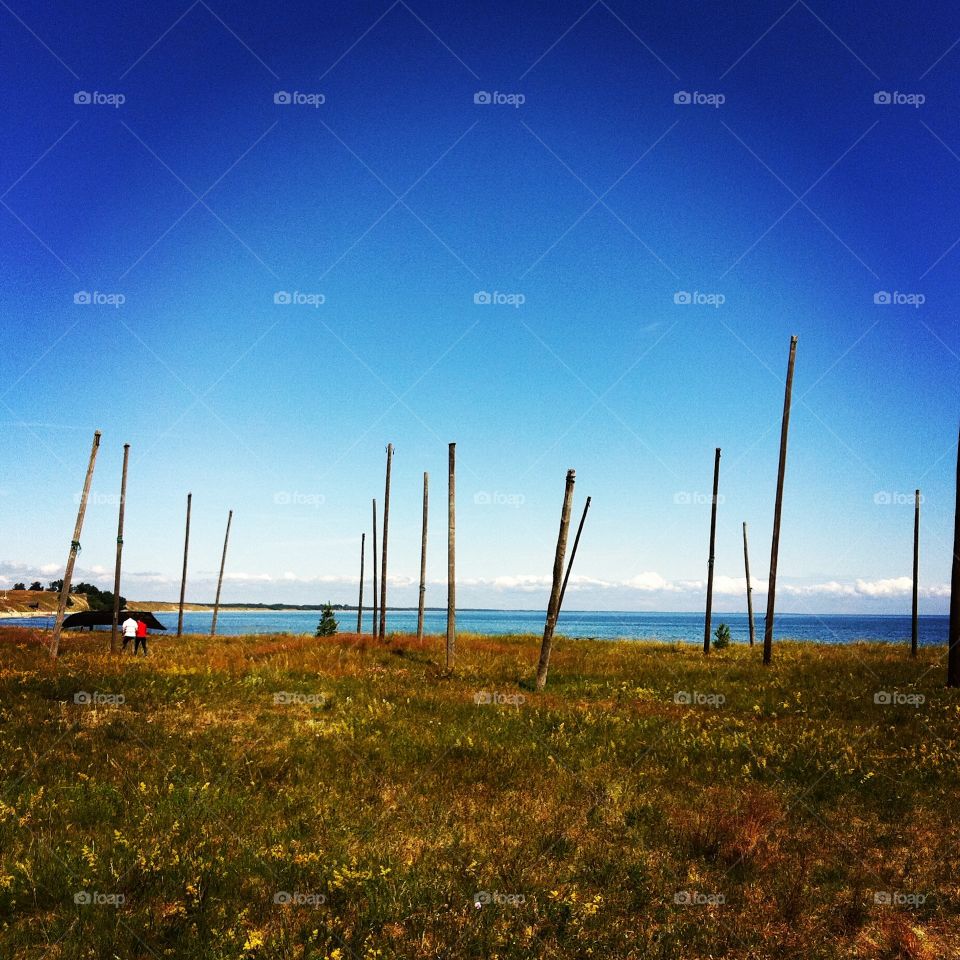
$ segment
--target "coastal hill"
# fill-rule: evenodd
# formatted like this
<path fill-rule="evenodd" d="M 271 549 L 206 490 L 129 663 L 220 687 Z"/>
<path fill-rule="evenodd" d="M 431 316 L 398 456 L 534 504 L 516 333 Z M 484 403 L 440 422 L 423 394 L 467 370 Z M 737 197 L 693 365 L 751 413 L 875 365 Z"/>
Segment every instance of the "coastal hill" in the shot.
<path fill-rule="evenodd" d="M 60 593 L 48 591 L 20 590 L 0 590 L 0 615 L 12 616 L 49 615 L 56 613 Z M 70 604 L 68 608 L 70 612 L 88 611 L 89 607 L 87 596 L 81 594 L 71 594 L 69 598 Z"/>

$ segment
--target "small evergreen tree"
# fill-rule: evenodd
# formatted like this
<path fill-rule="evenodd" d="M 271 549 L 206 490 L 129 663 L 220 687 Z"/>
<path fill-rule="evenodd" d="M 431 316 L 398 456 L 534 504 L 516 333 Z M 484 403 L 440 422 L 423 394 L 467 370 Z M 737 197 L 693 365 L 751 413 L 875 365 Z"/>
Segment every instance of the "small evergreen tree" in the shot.
<path fill-rule="evenodd" d="M 715 632 L 714 646 L 718 649 L 724 649 L 728 647 L 731 641 L 730 629 L 725 623 L 721 623 L 717 628 Z"/>
<path fill-rule="evenodd" d="M 336 634 L 338 630 L 338 623 L 334 616 L 333 610 L 331 605 L 328 603 L 322 606 L 321 614 L 321 618 L 318 624 L 316 636 L 332 636 Z"/>

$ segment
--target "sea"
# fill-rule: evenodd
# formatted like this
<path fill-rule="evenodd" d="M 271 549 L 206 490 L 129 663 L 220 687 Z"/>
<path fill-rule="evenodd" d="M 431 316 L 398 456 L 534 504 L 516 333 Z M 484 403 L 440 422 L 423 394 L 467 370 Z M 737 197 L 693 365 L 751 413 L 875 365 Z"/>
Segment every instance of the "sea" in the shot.
<path fill-rule="evenodd" d="M 656 640 L 674 642 L 702 643 L 705 614 L 685 612 L 563 611 L 559 619 L 556 633 L 570 637 L 598 639 Z M 843 644 L 866 640 L 909 644 L 912 623 L 909 615 L 813 614 L 782 613 L 775 619 L 775 638 Z M 315 633 L 320 611 L 271 611 L 240 612 L 220 610 L 216 632 L 223 635 L 283 633 L 300 634 Z M 456 620 L 457 631 L 485 634 L 542 634 L 546 612 L 531 610 L 458 609 Z M 947 644 L 949 617 L 944 615 L 921 615 L 918 622 L 920 645 Z M 712 619 L 712 631 L 722 622 L 728 625 L 734 642 L 747 642 L 750 636 L 747 614 L 714 612 Z M 387 610 L 387 632 L 416 632 L 416 609 Z M 184 633 L 210 633 L 212 613 L 187 611 L 184 615 Z M 425 632 L 432 634 L 446 633 L 446 609 L 434 609 L 425 611 Z M 22 625 L 42 628 L 52 626 L 52 618 L 0 619 L 0 626 Z M 356 631 L 356 611 L 334 611 L 342 632 Z M 154 615 L 171 632 L 176 632 L 177 612 L 159 612 Z M 755 618 L 757 640 L 763 642 L 763 614 Z M 371 612 L 364 611 L 362 631 L 371 631 Z"/>

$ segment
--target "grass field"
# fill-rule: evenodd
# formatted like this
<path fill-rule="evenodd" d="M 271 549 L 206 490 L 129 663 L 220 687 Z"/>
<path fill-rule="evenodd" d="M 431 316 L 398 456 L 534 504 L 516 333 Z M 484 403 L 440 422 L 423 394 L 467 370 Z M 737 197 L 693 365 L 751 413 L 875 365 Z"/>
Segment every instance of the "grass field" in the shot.
<path fill-rule="evenodd" d="M 287 636 L 153 640 L 150 659 L 110 658 L 103 635 L 68 636 L 59 663 L 48 661 L 37 630 L 0 629 L 0 958 L 517 958 L 913 958 L 960 957 L 960 695 L 944 688 L 944 650 L 923 649 L 915 662 L 904 647 L 778 644 L 771 669 L 741 645 L 705 658 L 696 646 L 559 640 L 545 693 L 528 688 L 539 648 L 535 637 L 460 637 L 456 677 L 443 676 L 440 638 L 393 637 L 384 646 L 348 635 L 325 639 Z"/>

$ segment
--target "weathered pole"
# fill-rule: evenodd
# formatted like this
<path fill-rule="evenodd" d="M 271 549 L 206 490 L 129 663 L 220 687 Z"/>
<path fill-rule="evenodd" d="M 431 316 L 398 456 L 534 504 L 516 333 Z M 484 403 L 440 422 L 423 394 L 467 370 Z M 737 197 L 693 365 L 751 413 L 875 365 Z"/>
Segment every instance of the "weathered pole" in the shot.
<path fill-rule="evenodd" d="M 117 652 L 117 645 L 120 603 L 121 569 L 125 507 L 125 498 L 127 482 L 128 463 L 130 444 L 124 444 L 124 448 L 117 538 L 115 568 L 113 610 L 110 649 L 112 654 Z"/>
<path fill-rule="evenodd" d="M 772 540 L 764 640 L 763 663 L 768 666 L 772 659 L 772 650 L 776 583 L 782 504 L 786 462 L 793 378 L 798 337 L 794 335 L 791 339 L 789 354 L 781 432 L 781 438 Z"/>
<path fill-rule="evenodd" d="M 750 572 L 748 548 L 748 540 L 747 523 L 743 521 L 743 532 L 744 554 L 745 570 L 747 593 L 747 601 L 749 628 L 749 643 L 750 647 L 754 647 L 755 637 L 755 630 L 752 594 L 753 590 L 751 581 Z"/>
<path fill-rule="evenodd" d="M 960 687 L 960 443 L 958 443 L 956 490 L 955 524 L 951 582 L 951 594 L 948 651 L 948 672 L 947 683 L 948 687 Z"/>
<path fill-rule="evenodd" d="M 553 571 L 553 582 L 547 612 L 545 626 L 536 676 L 536 690 L 543 690 L 546 684 L 554 632 L 558 615 L 564 567 L 564 562 L 575 481 L 575 469 L 567 470 L 565 491 Z"/>
<path fill-rule="evenodd" d="M 80 538 L 101 436 L 101 431 L 95 431 L 73 537 L 68 554 L 66 565 L 51 642 L 50 651 L 52 659 L 58 656 L 62 625 L 69 596 L 76 556 L 80 549 Z"/>
<path fill-rule="evenodd" d="M 388 443 L 386 451 L 387 458 L 386 463 L 385 492 L 382 527 L 382 569 L 380 583 L 380 609 L 379 636 L 381 640 L 385 640 L 386 632 L 387 586 L 388 552 L 388 532 L 391 472 L 393 449 L 393 445 Z"/>
<path fill-rule="evenodd" d="M 446 670 L 453 671 L 455 662 L 455 611 L 456 593 L 455 570 L 455 443 L 449 443 L 448 450 L 448 551 L 447 574 L 447 613 L 446 636 Z"/>
<path fill-rule="evenodd" d="M 721 448 L 716 448 L 714 469 L 710 535 L 708 565 L 708 571 L 703 649 L 705 654 L 709 654 L 710 650 L 713 587 L 715 560 L 715 543 L 718 499 L 718 488 Z"/>
<path fill-rule="evenodd" d="M 417 640 L 422 642 L 424 629 L 425 582 L 426 572 L 428 513 L 428 497 L 429 473 L 423 472 L 423 496 L 421 552 L 418 609 L 417 632 Z"/>
<path fill-rule="evenodd" d="M 192 498 L 192 493 L 188 493 L 187 498 L 186 527 L 185 531 L 184 552 L 181 586 L 180 592 L 177 637 L 182 637 L 185 593 L 187 572 L 189 539 Z"/>
<path fill-rule="evenodd" d="M 233 511 L 231 509 L 228 514 L 228 519 L 225 536 L 222 556 L 212 620 L 211 631 L 211 636 L 216 635 L 216 630 L 219 608 L 222 584 L 224 573 L 226 556 Z"/>
<path fill-rule="evenodd" d="M 592 499 L 589 495 L 586 499 L 584 507 L 578 527 L 562 584 L 558 606 L 558 617 L 561 610 L 567 585 L 572 569 L 573 564 L 577 551 L 586 518 Z"/>
<path fill-rule="evenodd" d="M 372 608 L 372 615 L 371 634 L 375 639 L 377 634 L 378 592 L 377 565 L 377 514 L 376 501 L 374 497 L 372 501 L 372 562 L 373 578 L 372 587 L 373 591 Z"/>
<path fill-rule="evenodd" d="M 363 598 L 364 578 L 365 542 L 365 532 L 363 532 L 361 539 L 361 549 L 360 566 L 359 589 L 358 610 L 357 619 L 357 634 L 361 634 L 362 624 Z"/>
<path fill-rule="evenodd" d="M 915 498 L 914 536 L 913 551 L 912 614 L 911 656 L 916 658 L 918 650 L 918 603 L 919 581 L 919 535 L 921 490 L 915 489 Z"/>

